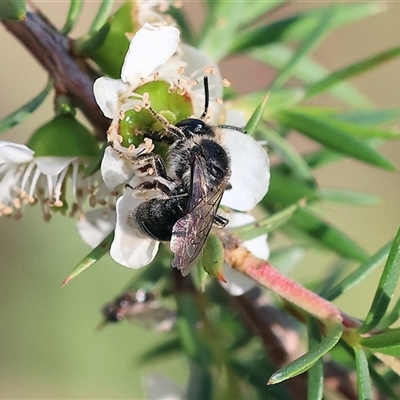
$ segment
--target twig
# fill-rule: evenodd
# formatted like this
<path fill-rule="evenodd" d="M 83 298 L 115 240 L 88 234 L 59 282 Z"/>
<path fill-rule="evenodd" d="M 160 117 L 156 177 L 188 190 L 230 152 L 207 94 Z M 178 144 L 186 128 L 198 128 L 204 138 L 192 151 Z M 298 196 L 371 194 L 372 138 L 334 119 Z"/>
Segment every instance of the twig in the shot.
<path fill-rule="evenodd" d="M 94 98 L 93 91 L 93 80 L 86 72 L 81 69 L 76 61 L 69 52 L 69 39 L 59 33 L 55 27 L 31 4 L 27 4 L 28 11 L 24 20 L 20 21 L 13 21 L 5 20 L 1 21 L 11 34 L 12 33 L 26 47 L 35 58 L 46 70 L 53 79 L 56 92 L 56 94 L 62 94 L 70 97 L 74 105 L 80 108 L 88 120 L 94 128 L 98 137 L 104 140 L 110 123 L 103 115 Z"/>

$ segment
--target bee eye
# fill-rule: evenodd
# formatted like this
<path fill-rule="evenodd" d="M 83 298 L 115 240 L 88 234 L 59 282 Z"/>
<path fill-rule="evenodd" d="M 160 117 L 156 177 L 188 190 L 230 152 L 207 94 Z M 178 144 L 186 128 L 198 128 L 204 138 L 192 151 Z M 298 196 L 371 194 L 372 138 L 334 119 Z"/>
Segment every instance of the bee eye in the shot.
<path fill-rule="evenodd" d="M 193 134 L 204 134 L 208 133 L 207 125 L 202 121 L 200 119 L 192 118 L 187 118 L 177 123 L 176 126 L 177 127 L 181 129 L 187 138 L 188 137 L 193 136 Z"/>

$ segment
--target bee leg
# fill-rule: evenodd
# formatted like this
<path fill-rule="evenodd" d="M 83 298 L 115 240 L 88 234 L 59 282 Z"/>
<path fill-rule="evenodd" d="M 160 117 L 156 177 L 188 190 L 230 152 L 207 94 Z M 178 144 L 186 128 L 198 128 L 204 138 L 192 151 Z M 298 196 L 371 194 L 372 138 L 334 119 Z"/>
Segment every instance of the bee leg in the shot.
<path fill-rule="evenodd" d="M 154 181 L 147 181 L 143 182 L 134 188 L 129 185 L 125 185 L 132 190 L 132 196 L 137 197 L 147 197 L 150 191 L 155 191 L 161 193 L 163 198 L 167 198 L 172 196 L 172 192 L 170 188 L 165 184 L 157 179 L 152 180 Z"/>
<path fill-rule="evenodd" d="M 229 220 L 225 218 L 220 215 L 216 214 L 214 218 L 213 224 L 217 227 L 219 228 L 223 228 L 228 224 Z"/>
<path fill-rule="evenodd" d="M 166 168 L 163 160 L 161 156 L 157 154 L 151 153 L 142 154 L 138 155 L 132 155 L 121 152 L 113 147 L 114 150 L 122 157 L 130 161 L 134 164 L 138 166 L 142 171 L 142 172 L 146 172 L 150 175 L 160 176 L 167 180 L 172 181 L 168 176 L 166 172 Z"/>
<path fill-rule="evenodd" d="M 134 162 L 139 165 L 142 170 L 150 175 L 158 176 L 171 181 L 167 174 L 165 165 L 163 160 L 161 156 L 157 154 L 150 153 L 148 154 L 139 155 Z"/>

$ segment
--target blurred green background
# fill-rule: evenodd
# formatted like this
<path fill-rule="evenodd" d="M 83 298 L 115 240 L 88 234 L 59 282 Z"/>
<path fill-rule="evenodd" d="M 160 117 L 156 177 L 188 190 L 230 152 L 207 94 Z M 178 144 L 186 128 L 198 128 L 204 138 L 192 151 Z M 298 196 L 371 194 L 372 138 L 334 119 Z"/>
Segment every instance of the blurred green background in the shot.
<path fill-rule="evenodd" d="M 93 268 L 62 289 L 61 282 L 74 266 L 90 250 L 78 237 L 74 221 L 56 215 L 50 223 L 44 224 L 38 208 L 27 209 L 21 221 L 0 219 L 0 398 L 102 398 L 107 399 L 144 398 L 140 377 L 146 372 L 167 373 L 176 382 L 183 384 L 187 377 L 187 368 L 182 359 L 175 359 L 141 369 L 136 362 L 137 355 L 149 348 L 160 339 L 159 335 L 129 323 L 108 327 L 101 332 L 94 332 L 100 318 L 99 309 L 119 292 L 135 272 L 119 266 L 106 257 Z M 382 204 L 368 208 L 353 208 L 329 204 L 324 207 L 325 217 L 346 232 L 371 253 L 375 251 L 394 236 L 400 224 L 400 180 L 398 174 L 377 170 L 353 161 L 347 161 L 319 170 L 316 178 L 322 185 L 363 190 L 382 196 Z M 326 67 L 333 70 L 399 44 L 400 30 L 400 3 L 387 2 L 387 11 L 351 26 L 342 27 L 329 36 L 315 52 L 315 58 Z M 0 47 L 2 54 L 0 61 L 0 119 L 38 93 L 46 85 L 46 75 L 42 69 L 16 40 L 0 27 Z M 400 60 L 396 60 L 356 79 L 351 82 L 371 99 L 377 108 L 400 107 Z M 246 92 L 268 84 L 272 72 L 239 56 L 222 64 L 223 75 L 231 81 L 234 87 Z M 362 318 L 368 308 L 380 271 L 354 290 L 338 299 L 337 304 L 348 313 Z M 2 139 L 23 142 L 34 129 L 49 119 L 52 104 L 50 99 L 33 116 L 10 132 L 3 135 Z M 322 273 L 331 260 L 329 254 L 312 252 L 295 272 L 295 278 L 304 283 Z M 62 26 L 68 7 L 68 1 L 38 2 L 38 6 L 58 28 Z M 78 36 L 85 32 L 98 6 L 98 2 L 86 2 L 81 22 L 73 35 Z M 400 142 L 390 142 L 380 150 L 400 167 Z M 186 7 L 196 24 L 202 6 L 201 2 L 189 2 Z M 298 10 L 325 3 L 294 1 L 290 10 Z M 306 150 L 313 144 L 297 139 L 298 148 Z"/>

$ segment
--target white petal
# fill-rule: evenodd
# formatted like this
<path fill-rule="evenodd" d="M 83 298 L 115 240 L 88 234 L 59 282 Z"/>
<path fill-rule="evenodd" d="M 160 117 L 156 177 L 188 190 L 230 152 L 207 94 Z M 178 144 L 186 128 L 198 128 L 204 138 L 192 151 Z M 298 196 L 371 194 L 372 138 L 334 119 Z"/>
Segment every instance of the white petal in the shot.
<path fill-rule="evenodd" d="M 224 273 L 227 283 L 221 283 L 224 288 L 233 296 L 238 296 L 242 295 L 256 285 L 254 281 L 241 273 L 233 269 L 227 264 L 225 264 Z M 267 235 L 263 234 L 256 238 L 244 242 L 243 245 L 257 257 L 266 260 L 269 258 L 270 250 L 267 241 Z M 231 212 L 228 216 L 229 222 L 227 226 L 227 229 L 241 226 L 255 221 L 254 216 L 245 213 Z"/>
<path fill-rule="evenodd" d="M 270 251 L 267 240 L 268 237 L 267 234 L 263 234 L 255 238 L 243 242 L 244 246 L 255 256 L 259 258 L 264 260 L 268 260 L 270 253 Z"/>
<path fill-rule="evenodd" d="M 116 206 L 117 210 L 117 218 L 115 232 L 115 236 L 110 251 L 110 255 L 115 261 L 124 266 L 135 269 L 141 268 L 149 264 L 154 258 L 158 250 L 159 242 L 148 237 L 143 234 L 129 223 L 128 214 L 138 206 L 143 201 L 132 197 L 129 191 L 118 199 Z"/>
<path fill-rule="evenodd" d="M 0 164 L 10 163 L 17 164 L 28 163 L 33 159 L 34 151 L 30 149 L 26 146 L 21 144 L 5 141 L 0 141 Z"/>
<path fill-rule="evenodd" d="M 267 234 L 263 234 L 255 238 L 243 242 L 244 246 L 254 255 L 259 258 L 264 260 L 268 260 L 270 253 L 270 251 L 267 240 L 268 236 Z M 227 216 L 229 221 L 227 229 L 238 227 L 255 221 L 255 217 L 246 213 L 232 212 Z"/>
<path fill-rule="evenodd" d="M 183 51 L 182 60 L 186 62 L 187 66 L 185 70 L 185 75 L 189 76 L 193 73 L 200 71 L 207 67 L 212 67 L 214 71 L 214 74 L 208 74 L 209 88 L 210 99 L 221 98 L 223 97 L 223 88 L 222 77 L 217 63 L 209 58 L 204 52 L 198 49 L 191 46 L 184 44 L 180 44 Z M 198 85 L 203 85 L 202 80 Z"/>
<path fill-rule="evenodd" d="M 118 79 L 114 79 L 107 77 L 100 77 L 94 82 L 93 87 L 93 91 L 95 99 L 101 110 L 106 117 L 112 119 L 117 115 L 119 108 L 119 99 L 128 89 L 127 85 Z"/>
<path fill-rule="evenodd" d="M 170 26 L 155 27 L 145 22 L 142 28 L 138 30 L 132 39 L 122 68 L 121 77 L 124 82 L 128 83 L 134 88 L 138 86 L 140 82 L 140 78 L 145 78 L 151 76 L 161 66 L 166 63 L 169 59 L 177 50 L 180 38 L 180 33 L 177 28 Z"/>
<path fill-rule="evenodd" d="M 134 173 L 134 171 L 129 161 L 123 158 L 109 145 L 105 150 L 101 165 L 101 174 L 104 182 L 108 188 L 112 190 L 117 187 L 117 186 L 128 182 L 131 178 Z"/>
<path fill-rule="evenodd" d="M 246 292 L 251 289 L 256 285 L 254 281 L 241 273 L 231 268 L 229 265 L 225 264 L 224 272 L 224 276 L 228 283 L 220 283 L 231 295 L 236 296 L 241 296 Z"/>
<path fill-rule="evenodd" d="M 76 157 L 62 157 L 47 156 L 43 157 L 39 157 L 35 159 L 38 168 L 42 174 L 49 175 L 55 175 L 59 174 L 59 173 L 76 159 Z"/>
<path fill-rule="evenodd" d="M 80 219 L 77 223 L 77 227 L 78 231 L 84 242 L 93 248 L 97 247 L 101 242 L 103 240 L 111 233 L 115 226 L 116 214 L 108 208 L 102 208 L 100 209 L 92 210 L 84 214 L 84 217 Z"/>
<path fill-rule="evenodd" d="M 232 173 L 230 181 L 233 189 L 225 191 L 221 204 L 240 211 L 248 211 L 255 207 L 268 191 L 270 177 L 269 160 L 268 155 L 259 143 L 250 136 L 238 131 L 223 129 L 223 143 L 229 152 L 231 159 L 231 163 Z"/>
<path fill-rule="evenodd" d="M 228 109 L 226 113 L 226 120 L 225 124 L 238 127 L 243 128 L 245 127 L 247 123 L 247 119 L 246 114 L 242 111 L 235 109 Z"/>

